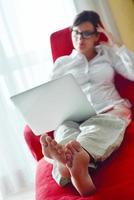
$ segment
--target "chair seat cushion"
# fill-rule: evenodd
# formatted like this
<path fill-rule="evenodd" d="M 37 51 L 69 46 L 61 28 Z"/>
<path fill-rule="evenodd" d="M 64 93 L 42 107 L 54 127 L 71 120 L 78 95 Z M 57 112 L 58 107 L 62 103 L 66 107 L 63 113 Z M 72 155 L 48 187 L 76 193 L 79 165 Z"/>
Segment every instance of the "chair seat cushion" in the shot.
<path fill-rule="evenodd" d="M 44 160 L 43 158 L 39 161 L 37 165 L 36 180 L 36 200 L 92 200 L 105 200 L 103 199 L 112 200 L 134 200 L 134 156 L 133 158 L 134 152 L 134 120 L 126 131 L 124 140 L 120 148 L 107 160 L 102 164 L 92 176 L 92 177 L 97 188 L 97 192 L 93 195 L 89 197 L 81 197 L 73 187 L 71 184 L 63 188 L 57 185 L 53 179 L 51 175 L 52 165 Z"/>

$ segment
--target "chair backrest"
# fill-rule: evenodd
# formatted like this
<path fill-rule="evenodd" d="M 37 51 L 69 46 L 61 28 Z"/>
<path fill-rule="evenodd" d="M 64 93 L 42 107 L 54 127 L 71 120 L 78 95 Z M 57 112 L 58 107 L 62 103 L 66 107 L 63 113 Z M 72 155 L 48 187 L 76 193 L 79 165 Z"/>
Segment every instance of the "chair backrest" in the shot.
<path fill-rule="evenodd" d="M 72 52 L 73 46 L 71 38 L 71 32 L 69 27 L 66 28 L 58 31 L 57 31 L 51 34 L 50 39 L 51 48 L 53 60 L 54 61 L 59 57 L 61 56 L 68 55 Z M 123 98 L 125 98 L 129 99 L 134 109 L 134 82 L 130 81 L 127 80 L 120 76 L 121 75 L 116 74 L 115 79 L 115 84 L 120 94 Z M 103 41 L 107 41 L 107 37 L 102 33 L 101 32 L 100 37 L 98 43 Z"/>

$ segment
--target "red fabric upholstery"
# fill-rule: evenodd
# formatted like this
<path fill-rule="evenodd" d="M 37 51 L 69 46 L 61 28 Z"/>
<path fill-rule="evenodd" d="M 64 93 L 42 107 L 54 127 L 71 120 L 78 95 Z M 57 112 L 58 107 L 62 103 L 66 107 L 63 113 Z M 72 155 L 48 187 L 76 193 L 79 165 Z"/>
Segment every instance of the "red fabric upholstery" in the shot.
<path fill-rule="evenodd" d="M 115 77 L 115 84 L 119 92 L 122 97 L 127 99 L 131 102 L 132 106 L 132 112 L 134 117 L 134 82 L 127 80 L 121 76 L 117 74 Z"/>
<path fill-rule="evenodd" d="M 38 136 L 34 134 L 28 125 L 26 125 L 24 129 L 24 137 L 27 144 L 32 154 L 35 159 L 35 160 L 39 161 L 43 156 L 41 148 L 40 139 L 40 135 Z M 46 134 L 50 135 L 49 136 L 53 137 L 53 131 L 50 132 Z"/>
<path fill-rule="evenodd" d="M 128 128 L 125 134 L 124 140 L 119 150 L 114 153 L 109 159 L 105 161 L 102 165 L 92 176 L 97 187 L 97 192 L 93 195 L 86 198 L 78 196 L 80 195 L 76 191 L 71 184 L 64 188 L 62 188 L 56 184 L 51 175 L 52 165 L 48 163 L 42 158 L 41 147 L 39 141 L 39 136 L 35 136 L 32 132 L 28 126 L 25 127 L 24 134 L 26 141 L 29 146 L 32 153 L 36 160 L 38 160 L 37 166 L 36 177 L 36 200 L 126 200 L 126 199 L 130 200 L 134 200 L 134 157 L 133 159 L 134 151 L 134 120 Z M 70 32 L 69 27 L 60 31 L 53 33 L 50 38 L 53 58 L 54 61 L 57 57 L 71 53 L 73 47 L 71 41 Z M 122 97 L 128 98 L 134 107 L 134 83 L 125 79 L 118 75 L 116 75 L 115 82 L 117 87 Z M 106 36 L 105 38 L 103 34 L 100 39 L 106 42 Z"/>
<path fill-rule="evenodd" d="M 46 162 L 42 158 L 38 163 L 37 167 L 36 180 L 36 200 L 133 200 L 134 198 L 134 157 L 133 159 L 134 151 L 134 121 L 129 127 L 126 133 L 124 141 L 122 145 L 119 150 L 115 153 L 106 161 L 103 164 L 92 177 L 98 189 L 96 193 L 90 197 L 84 198 L 85 197 L 80 197 L 79 195 L 72 186 L 71 184 L 67 186 L 64 188 L 59 187 L 52 178 L 51 175 L 52 165 Z"/>
<path fill-rule="evenodd" d="M 31 152 L 34 157 L 38 162 L 43 156 L 41 148 L 40 140 L 40 136 L 38 136 L 34 135 L 34 134 L 28 125 L 26 125 L 24 129 L 24 134 L 25 140 L 27 144 L 28 145 Z"/>

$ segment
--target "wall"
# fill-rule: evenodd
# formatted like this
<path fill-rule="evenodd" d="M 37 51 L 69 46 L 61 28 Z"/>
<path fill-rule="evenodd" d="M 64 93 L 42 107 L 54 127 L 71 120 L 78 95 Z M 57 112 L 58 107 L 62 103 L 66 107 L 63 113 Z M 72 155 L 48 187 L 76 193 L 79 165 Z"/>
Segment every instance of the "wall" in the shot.
<path fill-rule="evenodd" d="M 131 50 L 134 51 L 134 1 L 132 0 L 108 0 L 109 4 L 110 7 L 113 14 L 113 16 L 116 22 L 116 24 L 120 33 L 122 39 L 124 44 Z"/>

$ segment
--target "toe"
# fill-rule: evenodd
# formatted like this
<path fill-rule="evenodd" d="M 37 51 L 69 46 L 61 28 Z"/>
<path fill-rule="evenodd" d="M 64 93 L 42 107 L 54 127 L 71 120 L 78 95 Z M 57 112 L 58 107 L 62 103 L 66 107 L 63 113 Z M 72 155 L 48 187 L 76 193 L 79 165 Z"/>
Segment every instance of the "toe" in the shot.
<path fill-rule="evenodd" d="M 55 151 L 60 154 L 63 152 L 62 147 L 63 146 L 59 144 L 53 139 L 50 144 L 51 144 L 51 148 Z"/>
<path fill-rule="evenodd" d="M 46 136 L 48 135 L 44 134 L 46 135 L 42 135 L 40 138 L 40 142 L 42 145 L 45 141 L 46 143 Z"/>
<path fill-rule="evenodd" d="M 65 152 L 66 161 L 67 160 L 72 160 L 73 158 L 72 152 L 68 149 L 66 147 Z"/>
<path fill-rule="evenodd" d="M 52 140 L 49 140 L 52 146 L 55 146 L 53 147 L 57 148 L 57 143 L 54 139 L 50 139 Z"/>
<path fill-rule="evenodd" d="M 70 141 L 66 146 L 72 153 L 73 154 L 80 151 L 81 150 L 81 146 L 80 143 L 74 140 L 75 141 Z"/>
<path fill-rule="evenodd" d="M 63 151 L 63 147 L 61 145 L 57 145 L 57 151 L 60 155 L 61 154 L 65 151 Z"/>
<path fill-rule="evenodd" d="M 81 150 L 81 146 L 80 143 L 74 140 L 75 141 L 71 141 L 71 144 L 74 149 L 78 152 Z"/>
<path fill-rule="evenodd" d="M 70 141 L 67 145 L 66 143 L 66 150 L 67 148 L 68 152 L 71 152 L 72 156 L 75 152 L 75 150 L 72 145 Z"/>

